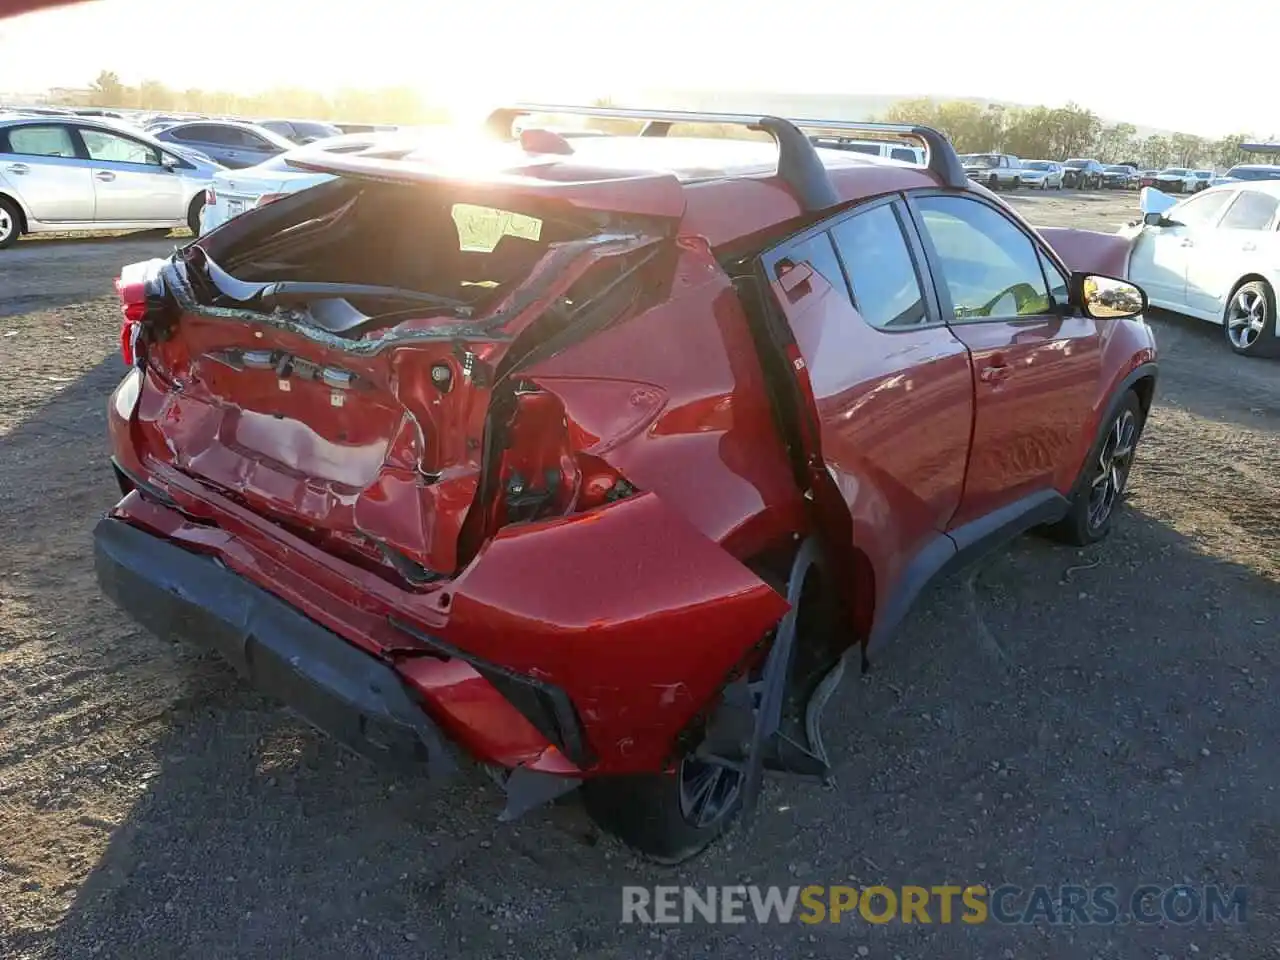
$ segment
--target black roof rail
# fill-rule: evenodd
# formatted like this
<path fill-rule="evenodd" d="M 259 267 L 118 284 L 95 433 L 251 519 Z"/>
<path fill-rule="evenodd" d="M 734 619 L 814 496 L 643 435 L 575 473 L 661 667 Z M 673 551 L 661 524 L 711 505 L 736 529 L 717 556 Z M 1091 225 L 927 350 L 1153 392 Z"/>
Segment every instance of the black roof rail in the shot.
<path fill-rule="evenodd" d="M 511 139 L 513 123 L 521 117 L 533 114 L 570 115 L 644 122 L 641 137 L 665 137 L 674 123 L 735 124 L 769 133 L 779 148 L 778 175 L 791 189 L 806 211 L 816 212 L 838 204 L 839 198 L 814 145 L 801 129 L 826 130 L 913 139 L 923 142 L 927 153 L 927 167 L 945 186 L 962 189 L 968 181 L 961 162 L 953 146 L 942 132 L 922 125 L 836 120 L 785 118 L 765 115 L 640 109 L 630 108 L 520 103 L 495 109 L 486 120 L 486 128 L 502 139 Z"/>

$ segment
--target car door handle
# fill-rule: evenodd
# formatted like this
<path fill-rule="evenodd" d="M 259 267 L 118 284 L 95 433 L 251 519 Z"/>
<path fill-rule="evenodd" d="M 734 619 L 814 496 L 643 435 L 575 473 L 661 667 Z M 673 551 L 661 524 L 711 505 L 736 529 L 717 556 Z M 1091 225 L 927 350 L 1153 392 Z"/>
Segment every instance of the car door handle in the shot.
<path fill-rule="evenodd" d="M 997 365 L 991 365 L 983 368 L 980 373 L 980 378 L 982 382 L 990 383 L 1003 381 L 1008 378 L 1012 371 L 1012 367 L 1006 365 L 1001 364 Z"/>
<path fill-rule="evenodd" d="M 1250 252 L 1256 250 L 1256 244 L 1250 242 L 1246 242 L 1241 246 L 1242 251 Z"/>
<path fill-rule="evenodd" d="M 25 174 L 29 172 L 29 168 L 26 164 L 18 163 L 14 163 L 6 166 L 6 171 L 14 174 L 21 175 Z"/>
<path fill-rule="evenodd" d="M 1184 247 L 1190 247 L 1194 246 L 1193 240 L 1188 239 L 1184 239 L 1179 246 Z"/>
<path fill-rule="evenodd" d="M 100 171 L 95 174 L 96 179 L 102 182 L 110 182 L 115 180 L 116 176 L 113 172 L 107 171 Z"/>

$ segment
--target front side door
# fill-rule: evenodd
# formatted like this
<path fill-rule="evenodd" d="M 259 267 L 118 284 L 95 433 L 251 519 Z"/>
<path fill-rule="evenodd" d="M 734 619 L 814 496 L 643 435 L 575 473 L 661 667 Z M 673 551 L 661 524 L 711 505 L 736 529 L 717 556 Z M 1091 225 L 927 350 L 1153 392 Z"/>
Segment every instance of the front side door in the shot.
<path fill-rule="evenodd" d="M 851 515 L 854 543 L 868 555 L 875 571 L 877 609 L 883 610 L 913 559 L 945 530 L 961 499 L 972 418 L 973 386 L 967 349 L 943 323 L 929 284 L 922 279 L 923 254 L 902 201 L 890 199 L 867 205 L 786 243 L 763 257 L 763 266 L 807 368 L 817 410 L 823 460 Z"/>
<path fill-rule="evenodd" d="M 103 222 L 175 221 L 184 218 L 182 185 L 179 176 L 161 164 L 161 153 L 157 148 L 124 135 L 89 127 L 80 127 L 79 134 L 92 165 L 95 195 L 95 220 Z"/>
<path fill-rule="evenodd" d="M 1130 260 L 1130 278 L 1144 288 L 1152 301 L 1175 310 L 1184 309 L 1188 304 L 1186 274 L 1190 260 L 1198 255 L 1197 246 L 1211 233 L 1223 210 L 1234 194 L 1228 190 L 1197 195 L 1167 210 L 1166 219 L 1170 225 L 1146 225 L 1135 242 Z"/>
<path fill-rule="evenodd" d="M 1276 236 L 1274 227 L 1280 202 L 1276 196 L 1256 190 L 1240 189 L 1235 195 L 1214 227 L 1199 230 L 1186 264 L 1186 299 L 1189 309 L 1201 315 L 1220 320 L 1224 314 L 1227 299 L 1239 278 L 1253 271 L 1250 266 L 1256 263 L 1260 269 L 1271 270 L 1275 262 Z M 1204 199 L 1216 196 L 1210 192 L 1196 199 Z"/>
<path fill-rule="evenodd" d="M 90 222 L 94 215 L 94 189 L 88 161 L 82 156 L 70 127 L 59 123 L 42 124 L 37 123 L 10 127 L 0 132 L 0 173 L 18 194 L 34 219 L 44 222 Z"/>
<path fill-rule="evenodd" d="M 1058 487 L 1091 417 L 1100 375 L 1100 342 L 1097 322 L 1067 309 L 1067 279 L 1031 235 L 995 206 L 973 196 L 927 193 L 911 197 L 910 206 L 925 240 L 939 301 L 953 333 L 970 349 L 974 372 L 975 409 L 972 447 L 962 500 L 952 523 L 953 528 L 980 520 Z"/>

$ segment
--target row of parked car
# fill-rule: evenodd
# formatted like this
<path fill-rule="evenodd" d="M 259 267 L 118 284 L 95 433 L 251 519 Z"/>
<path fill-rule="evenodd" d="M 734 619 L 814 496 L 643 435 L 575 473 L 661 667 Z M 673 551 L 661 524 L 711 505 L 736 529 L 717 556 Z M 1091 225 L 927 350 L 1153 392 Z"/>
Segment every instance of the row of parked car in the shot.
<path fill-rule="evenodd" d="M 1188 194 L 1197 193 L 1209 187 L 1236 180 L 1280 178 L 1280 166 L 1253 164 L 1237 165 L 1221 176 L 1212 170 L 1171 167 L 1163 169 L 1141 169 L 1135 164 L 1105 164 L 1091 158 L 1072 158 L 1062 162 L 1046 160 L 1024 160 L 1008 153 L 966 154 L 961 158 L 969 178 L 994 189 L 1016 189 L 1023 186 L 1038 189 L 1138 189 L 1152 185 L 1165 193 Z"/>
<path fill-rule="evenodd" d="M 377 124 L 275 119 L 256 121 L 228 118 L 125 113 L 94 108 L 75 110 L 37 106 L 0 111 L 0 249 L 10 245 L 24 233 L 188 227 L 194 233 L 206 232 L 231 217 L 317 182 L 317 176 L 288 165 L 289 153 L 304 147 L 339 152 L 362 151 L 392 133 L 417 138 L 423 131 Z M 962 164 L 969 178 L 994 189 L 1129 188 L 1154 186 L 1167 193 L 1196 193 L 1215 183 L 1280 177 L 1280 166 L 1238 165 L 1221 178 L 1208 171 L 1180 168 L 1140 171 L 1133 164 L 1104 165 L 1094 159 L 1028 160 L 999 152 L 963 155 Z M 923 149 L 903 143 L 821 135 L 809 138 L 814 145 L 923 165 L 926 159 Z"/>
<path fill-rule="evenodd" d="M 321 139 L 340 147 L 343 136 L 364 137 L 358 143 L 369 146 L 369 137 L 396 131 L 395 127 L 366 124 L 345 124 L 371 132 L 348 134 L 339 125 L 310 121 L 262 121 L 125 117 L 107 111 L 75 112 L 53 108 L 25 108 L 0 111 L 0 249 L 13 245 L 22 234 L 98 230 L 142 230 L 187 227 L 196 234 L 202 231 L 205 204 L 215 193 L 210 189 L 220 173 L 259 166 Z M 247 207 L 230 204 L 223 208 L 223 218 Z"/>

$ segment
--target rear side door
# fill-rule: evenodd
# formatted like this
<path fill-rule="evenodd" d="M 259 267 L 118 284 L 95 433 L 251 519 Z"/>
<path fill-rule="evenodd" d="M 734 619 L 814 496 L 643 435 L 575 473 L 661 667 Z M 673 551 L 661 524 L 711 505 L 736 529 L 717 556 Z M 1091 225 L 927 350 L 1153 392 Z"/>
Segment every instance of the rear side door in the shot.
<path fill-rule="evenodd" d="M 1244 189 L 1237 191 L 1214 228 L 1198 231 L 1186 262 L 1186 302 L 1192 311 L 1214 318 L 1221 318 L 1225 311 L 1226 301 L 1236 283 L 1242 276 L 1260 269 L 1270 272 L 1275 266 L 1275 225 L 1280 197 L 1257 190 Z"/>
<path fill-rule="evenodd" d="M 125 135 L 90 127 L 79 127 L 78 132 L 91 163 L 95 194 L 95 221 L 181 221 L 185 215 L 182 184 L 176 173 L 162 165 L 160 151 L 155 147 Z"/>
<path fill-rule="evenodd" d="M 88 222 L 94 218 L 94 189 L 89 165 L 69 127 L 60 123 L 35 123 L 7 127 L 0 131 L 0 174 L 16 193 L 34 219 L 44 222 Z"/>
<path fill-rule="evenodd" d="M 890 607 L 914 560 L 946 529 L 961 499 L 973 411 L 972 375 L 966 346 L 946 327 L 923 269 L 923 253 L 902 199 L 890 198 L 864 206 L 798 236 L 765 255 L 762 265 L 795 339 L 814 395 L 823 461 L 852 519 L 852 542 L 867 555 L 874 570 L 877 612 Z"/>
<path fill-rule="evenodd" d="M 995 205 L 975 196 L 927 192 L 912 196 L 909 203 L 925 244 L 941 308 L 953 334 L 968 347 L 973 360 L 975 401 L 972 449 L 961 502 L 951 527 L 975 524 L 974 530 L 1045 504 L 1055 488 L 1067 489 L 1075 479 L 1073 461 L 1091 417 L 1101 370 L 1098 323 L 1067 308 L 1067 278 L 1035 236 Z"/>

